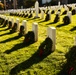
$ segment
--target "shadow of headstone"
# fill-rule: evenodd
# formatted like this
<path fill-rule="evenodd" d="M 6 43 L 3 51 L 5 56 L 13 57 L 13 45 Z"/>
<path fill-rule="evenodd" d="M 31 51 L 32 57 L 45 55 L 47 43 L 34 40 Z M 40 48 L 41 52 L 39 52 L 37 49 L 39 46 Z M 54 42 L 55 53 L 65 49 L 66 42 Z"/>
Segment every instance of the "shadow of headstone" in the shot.
<path fill-rule="evenodd" d="M 30 58 L 23 62 L 17 65 L 10 71 L 10 75 L 14 75 L 18 73 L 22 70 L 28 69 L 29 68 L 33 65 L 38 63 L 44 59 L 45 58 L 53 52 L 51 52 L 52 48 L 52 41 L 50 38 L 46 38 L 48 39 L 45 39 L 45 41 L 41 43 L 41 44 L 38 49 Z M 46 45 L 49 45 L 51 44 L 51 46 L 50 47 Z M 46 46 L 46 49 L 45 47 Z M 42 50 L 43 50 L 43 51 L 42 52 Z M 46 53 L 45 54 L 45 52 L 46 52 Z"/>
<path fill-rule="evenodd" d="M 1 34 L 0 36 L 3 36 L 11 34 L 9 32 L 7 33 Z"/>
<path fill-rule="evenodd" d="M 16 36 L 12 38 L 10 38 L 5 40 L 0 42 L 0 43 L 4 43 L 15 40 L 20 38 L 20 36 Z"/>
<path fill-rule="evenodd" d="M 63 24 L 65 23 L 61 24 L 60 24 L 55 27 L 62 27 L 67 25 L 69 24 Z"/>
<path fill-rule="evenodd" d="M 56 23 L 52 22 L 45 25 L 55 24 Z"/>
<path fill-rule="evenodd" d="M 26 47 L 34 43 L 35 43 L 35 42 L 27 44 L 26 45 L 23 41 L 22 43 L 16 44 L 12 49 L 8 50 L 7 49 L 4 53 L 10 54 L 11 52 L 16 51 L 19 49 L 24 48 L 22 47 Z M 18 39 L 17 36 L 16 39 Z"/>
<path fill-rule="evenodd" d="M 7 49 L 4 53 L 10 54 L 11 53 L 14 51 L 18 51 L 17 50 L 22 48 L 26 46 L 22 43 L 18 43 L 20 44 L 16 44 L 12 49 L 8 50 Z"/>
<path fill-rule="evenodd" d="M 6 29 L 0 30 L 0 33 L 1 31 L 5 31 L 9 29 L 8 28 L 4 28 Z M 0 26 L 0 28 L 1 28 L 1 27 Z"/>
<path fill-rule="evenodd" d="M 69 30 L 72 31 L 76 30 L 76 26 L 71 29 Z"/>
<path fill-rule="evenodd" d="M 67 52 L 65 56 L 67 60 L 67 62 L 62 66 L 62 70 L 56 75 L 76 75 L 76 46 L 74 46 L 71 48 L 70 49 L 68 53 Z"/>
<path fill-rule="evenodd" d="M 36 52 L 27 60 L 17 65 L 10 71 L 10 75 L 14 75 L 18 73 L 22 70 L 25 70 L 29 68 L 33 65 L 38 63 L 48 56 L 50 53 L 42 57 L 39 57 L 38 52 L 40 51 L 36 50 L 38 51 Z"/>

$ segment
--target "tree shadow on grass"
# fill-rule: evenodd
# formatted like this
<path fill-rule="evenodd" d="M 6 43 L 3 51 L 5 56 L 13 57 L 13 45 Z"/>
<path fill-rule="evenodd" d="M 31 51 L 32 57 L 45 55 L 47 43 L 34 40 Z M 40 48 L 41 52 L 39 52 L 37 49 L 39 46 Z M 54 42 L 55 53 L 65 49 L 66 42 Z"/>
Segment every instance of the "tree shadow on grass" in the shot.
<path fill-rule="evenodd" d="M 15 40 L 20 38 L 22 36 L 16 36 L 12 38 L 10 38 L 8 39 L 0 42 L 0 43 L 4 43 Z"/>
<path fill-rule="evenodd" d="M 67 61 L 64 65 L 63 63 L 62 70 L 56 75 L 76 75 L 76 46 L 72 46 L 74 47 L 70 48 L 69 52 L 67 52 L 65 56 L 67 60 Z"/>
<path fill-rule="evenodd" d="M 30 58 L 23 62 L 17 65 L 10 71 L 10 75 L 15 75 L 21 71 L 21 70 L 25 70 L 29 68 L 33 65 L 38 63 L 48 56 L 50 54 L 52 53 L 50 53 L 44 56 L 40 57 L 38 54 L 39 51 L 37 50 Z"/>
<path fill-rule="evenodd" d="M 76 26 L 71 29 L 69 30 L 72 31 L 76 30 Z"/>
<path fill-rule="evenodd" d="M 61 24 L 60 24 L 55 27 L 62 27 L 67 25 L 69 24 L 63 24 L 65 23 Z"/>

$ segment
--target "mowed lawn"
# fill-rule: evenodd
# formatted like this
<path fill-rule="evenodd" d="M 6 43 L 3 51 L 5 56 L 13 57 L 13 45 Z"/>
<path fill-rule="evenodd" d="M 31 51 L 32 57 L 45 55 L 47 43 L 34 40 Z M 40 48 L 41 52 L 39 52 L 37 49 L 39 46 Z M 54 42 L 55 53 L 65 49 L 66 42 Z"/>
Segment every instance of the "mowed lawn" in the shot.
<path fill-rule="evenodd" d="M 0 75 L 10 75 L 10 71 L 12 74 L 13 75 L 13 71 L 15 74 L 16 75 L 57 75 L 57 73 L 63 68 L 61 67 L 65 62 L 66 64 L 66 60 L 65 55 L 69 50 L 73 45 L 74 47 L 74 38 L 76 35 L 76 15 L 72 15 L 72 22 L 70 24 L 66 25 L 62 25 L 63 23 L 63 17 L 66 15 L 60 15 L 60 21 L 57 23 L 53 23 L 54 17 L 55 19 L 55 14 L 52 14 L 51 16 L 51 20 L 47 21 L 44 21 L 44 19 L 39 19 L 41 18 L 36 19 L 30 18 L 25 18 L 14 16 L 13 15 L 14 19 L 19 18 L 20 20 L 20 25 L 21 25 L 23 20 L 27 20 L 27 30 L 30 31 L 32 30 L 32 24 L 33 22 L 37 22 L 38 24 L 38 41 L 28 46 L 27 47 L 23 45 L 24 37 L 25 36 L 23 36 L 19 38 L 15 38 L 18 36 L 18 32 L 11 34 L 9 34 L 10 30 L 6 29 L 9 27 L 2 27 L 2 25 L 0 25 Z M 37 51 L 40 45 L 45 39 L 47 36 L 47 28 L 49 27 L 55 27 L 56 29 L 56 47 L 55 51 L 46 57 L 42 59 L 41 58 L 41 57 L 34 56 L 34 55 Z M 8 55 L 7 52 L 10 51 L 10 52 Z M 12 17 L 11 15 L 10 18 Z M 40 17 L 40 14 L 39 15 Z"/>

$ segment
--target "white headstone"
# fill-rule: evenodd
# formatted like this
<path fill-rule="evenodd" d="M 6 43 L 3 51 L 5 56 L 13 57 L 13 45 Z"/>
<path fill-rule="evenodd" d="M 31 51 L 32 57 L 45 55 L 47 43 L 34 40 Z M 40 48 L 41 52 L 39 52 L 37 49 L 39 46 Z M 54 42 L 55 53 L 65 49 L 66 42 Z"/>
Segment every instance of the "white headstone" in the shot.
<path fill-rule="evenodd" d="M 41 14 L 41 19 L 44 19 L 44 11 L 42 9 Z"/>
<path fill-rule="evenodd" d="M 14 18 L 13 17 L 11 19 L 12 25 L 13 27 L 14 22 Z"/>
<path fill-rule="evenodd" d="M 67 11 L 67 15 L 70 19 L 71 22 L 72 14 L 70 10 L 68 13 Z"/>
<path fill-rule="evenodd" d="M 69 12 L 69 10 L 67 6 L 65 4 L 64 8 L 65 6 L 65 10 Z"/>
<path fill-rule="evenodd" d="M 38 18 L 39 10 L 39 4 L 37 0 L 35 3 L 35 11 L 36 15 L 35 18 Z"/>
<path fill-rule="evenodd" d="M 47 37 L 51 38 L 52 42 L 53 40 L 53 44 L 52 51 L 56 50 L 55 49 L 56 39 L 56 28 L 54 27 L 48 27 L 47 30 Z"/>
<path fill-rule="evenodd" d="M 60 17 L 60 11 L 59 11 L 55 14 L 58 14 Z"/>
<path fill-rule="evenodd" d="M 27 21 L 25 20 L 23 20 L 22 24 L 24 27 L 25 33 L 26 35 L 27 29 Z"/>
<path fill-rule="evenodd" d="M 17 31 L 18 31 L 20 27 L 19 24 L 19 18 L 16 19 L 17 27 Z"/>
<path fill-rule="evenodd" d="M 35 42 L 38 41 L 38 23 L 33 23 L 32 27 L 32 31 L 34 31 L 35 37 Z"/>
<path fill-rule="evenodd" d="M 60 1 L 58 1 L 58 6 L 60 6 Z"/>
<path fill-rule="evenodd" d="M 31 12 L 33 15 L 33 10 Z"/>

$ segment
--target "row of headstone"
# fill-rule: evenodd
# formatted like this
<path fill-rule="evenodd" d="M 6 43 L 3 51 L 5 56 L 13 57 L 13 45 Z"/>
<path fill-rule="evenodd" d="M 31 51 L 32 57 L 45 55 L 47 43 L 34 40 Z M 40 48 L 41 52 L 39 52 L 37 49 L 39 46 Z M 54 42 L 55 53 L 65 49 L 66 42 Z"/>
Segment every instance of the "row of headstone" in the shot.
<path fill-rule="evenodd" d="M 10 21 L 9 18 L 5 19 L 8 20 L 8 22 L 11 22 L 12 25 L 11 29 L 14 27 L 15 27 L 15 24 L 17 28 L 16 28 L 16 32 L 19 31 L 20 28 L 22 31 L 24 31 L 25 34 L 27 34 L 27 21 L 26 20 L 23 20 L 22 25 L 21 26 L 19 25 L 19 19 L 17 17 L 16 22 L 12 22 L 13 21 L 15 20 L 12 17 Z M 50 39 L 52 39 L 53 43 L 52 51 L 54 51 L 55 50 L 55 43 L 56 43 L 56 29 L 54 27 L 49 27 L 47 28 L 47 37 L 49 37 Z M 38 24 L 37 23 L 34 23 L 32 24 L 32 30 L 34 32 L 35 40 L 34 40 L 35 42 L 38 41 Z M 10 26 L 10 23 L 8 24 Z M 12 23 L 14 23 L 12 24 Z M 1 15 L 0 15 L 1 16 Z M 3 17 L 4 17 L 4 16 Z M 1 17 L 2 18 L 2 17 Z M 13 24 L 14 24 L 14 25 Z M 21 28 L 20 27 L 21 27 Z"/>
<path fill-rule="evenodd" d="M 51 13 L 53 13 L 54 13 L 54 9 L 52 12 L 49 11 L 46 15 L 45 20 L 46 21 L 50 20 L 51 18 Z M 29 15 L 27 14 L 26 13 L 25 17 L 29 16 L 27 17 L 29 18 L 33 17 L 33 14 L 31 12 Z M 42 9 L 41 12 L 41 19 L 44 19 L 44 13 Z M 58 17 L 60 14 L 61 10 L 59 9 L 56 14 L 56 15 L 59 14 Z M 65 10 L 63 14 L 68 14 L 69 11 Z M 75 14 L 75 10 L 73 10 L 73 14 Z M 35 17 L 37 18 L 36 15 Z M 39 16 L 38 15 L 38 17 L 39 17 Z"/>
<path fill-rule="evenodd" d="M 61 9 L 59 9 L 56 14 L 56 16 L 54 20 L 54 23 L 57 23 L 59 21 Z M 47 9 L 46 14 L 45 21 L 47 21 L 51 19 L 51 12 L 48 10 Z M 41 14 L 41 19 L 44 19 L 44 13 L 42 9 Z M 26 13 L 25 17 L 27 17 L 27 15 L 30 19 L 33 15 L 34 14 L 30 13 L 29 17 L 27 13 Z M 38 5 L 36 8 L 37 8 L 36 12 L 37 10 L 36 14 L 37 14 L 35 17 L 36 18 L 40 17 L 38 15 Z M 69 16 L 68 14 L 70 13 L 68 12 L 66 12 L 66 16 Z M 66 18 L 63 19 L 64 23 L 67 22 L 65 20 Z M 71 23 L 71 17 L 72 16 L 68 17 L 70 20 Z M 66 7 L 66 6 L 65 5 L 65 7 Z M 29 10 L 29 12 L 30 12 L 30 11 Z M 54 11 L 53 10 L 53 12 L 54 12 Z"/>
<path fill-rule="evenodd" d="M 22 17 L 24 16 L 24 17 L 27 17 L 28 16 L 30 18 L 33 16 L 33 11 L 35 11 L 35 14 L 37 14 L 34 16 L 35 18 L 39 18 L 38 14 L 39 14 L 39 4 L 37 0 L 35 4 L 35 8 L 30 8 L 25 10 L 25 9 L 18 9 L 18 10 L 8 10 L 8 12 L 10 12 L 13 15 L 15 14 L 16 16 L 22 16 Z M 51 12 L 51 13 L 54 13 L 54 10 L 58 10 L 58 9 L 61 9 L 63 7 L 61 6 L 60 1 L 58 2 L 58 6 L 51 6 L 51 7 L 48 6 L 48 7 L 42 7 L 40 9 L 42 13 L 41 13 L 41 19 L 43 19 L 44 18 L 44 13 L 43 10 L 46 11 L 48 8 L 49 12 L 47 14 L 46 18 L 48 17 L 48 19 L 45 19 L 45 20 L 49 20 L 50 19 L 50 10 L 53 9 L 53 12 Z M 65 10 L 68 10 L 69 5 L 68 7 L 66 5 L 63 6 L 65 7 Z M 30 11 L 32 12 L 30 13 Z M 73 11 L 73 12 L 75 12 Z M 12 13 L 12 12 L 14 12 Z M 26 12 L 28 12 L 26 13 Z M 74 6 L 75 7 L 75 6 Z M 58 13 L 58 12 L 57 12 Z M 30 15 L 29 14 L 30 14 Z M 49 16 L 49 17 L 48 16 Z"/>
<path fill-rule="evenodd" d="M 58 10 L 56 14 L 56 16 L 54 20 L 54 23 L 57 23 L 59 21 L 60 15 L 60 10 Z M 45 19 L 45 21 L 47 21 L 51 19 L 51 12 L 49 11 L 47 11 Z M 71 23 L 71 17 L 69 14 L 70 13 L 65 11 L 64 14 L 65 12 L 67 16 L 70 16 L 69 18 Z M 44 12 L 42 10 L 41 15 L 41 19 L 44 19 Z M 32 15 L 31 13 L 29 17 L 32 17 Z M 28 15 L 29 14 L 25 15 L 28 16 Z M 36 16 L 35 18 L 37 18 Z"/>

